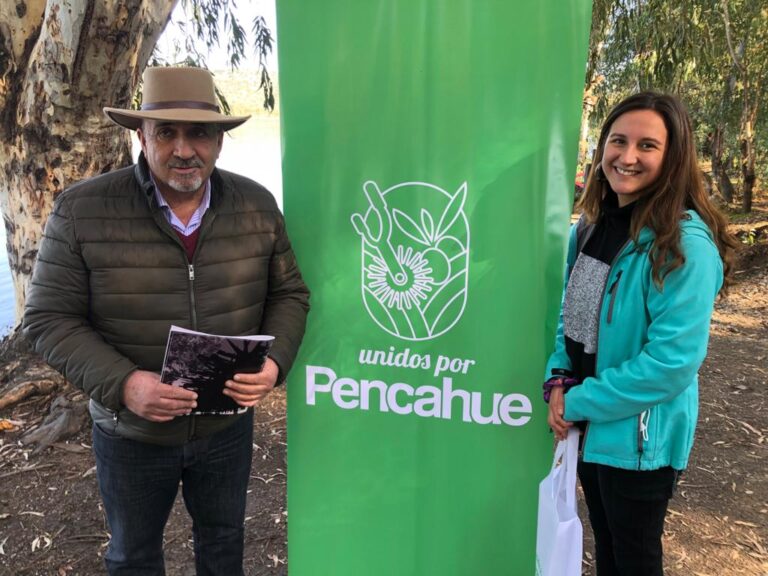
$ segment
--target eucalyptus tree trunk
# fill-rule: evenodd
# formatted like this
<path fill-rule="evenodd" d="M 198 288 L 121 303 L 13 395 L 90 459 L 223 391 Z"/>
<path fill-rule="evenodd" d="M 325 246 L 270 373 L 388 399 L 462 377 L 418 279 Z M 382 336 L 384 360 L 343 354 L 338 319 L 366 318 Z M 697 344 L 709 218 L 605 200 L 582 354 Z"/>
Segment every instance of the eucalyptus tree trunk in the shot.
<path fill-rule="evenodd" d="M 580 128 L 579 159 L 583 160 L 584 164 L 592 163 L 593 159 L 589 155 L 589 145 L 588 141 L 590 125 L 590 120 L 594 111 L 597 100 L 594 91 L 600 79 L 594 78 L 586 84 L 583 95 L 582 106 L 582 115 Z M 586 173 L 585 175 L 585 185 L 586 183 Z"/>
<path fill-rule="evenodd" d="M 16 321 L 21 319 L 27 288 L 45 223 L 56 197 L 63 189 L 79 180 L 124 166 L 131 162 L 130 139 L 126 130 L 111 125 L 101 112 L 104 105 L 128 107 L 143 70 L 176 2 L 150 0 L 3 0 L 0 4 L 0 207 L 7 233 L 7 251 L 16 294 Z"/>
<path fill-rule="evenodd" d="M 713 179 L 724 201 L 729 204 L 733 202 L 734 188 L 727 171 L 728 162 L 724 162 L 723 158 L 724 150 L 724 128 L 719 121 L 710 138 L 709 144 L 710 150 Z"/>
<path fill-rule="evenodd" d="M 580 129 L 579 158 L 586 165 L 590 165 L 594 158 L 588 156 L 589 151 L 588 140 L 590 125 L 590 121 L 598 99 L 595 92 L 604 79 L 598 72 L 600 62 L 604 49 L 606 37 L 611 29 L 611 12 L 613 5 L 612 0 L 592 0 L 592 16 L 588 54 L 582 105 L 582 115 Z M 587 174 L 585 169 L 584 184 L 586 185 Z"/>
<path fill-rule="evenodd" d="M 755 167 L 755 159 L 756 155 L 755 144 L 755 135 L 754 126 L 757 116 L 758 106 L 757 102 L 745 97 L 745 102 L 743 108 L 740 129 L 740 139 L 741 167 L 743 184 L 742 205 L 742 211 L 746 213 L 750 212 L 752 207 L 753 188 L 756 180 Z"/>

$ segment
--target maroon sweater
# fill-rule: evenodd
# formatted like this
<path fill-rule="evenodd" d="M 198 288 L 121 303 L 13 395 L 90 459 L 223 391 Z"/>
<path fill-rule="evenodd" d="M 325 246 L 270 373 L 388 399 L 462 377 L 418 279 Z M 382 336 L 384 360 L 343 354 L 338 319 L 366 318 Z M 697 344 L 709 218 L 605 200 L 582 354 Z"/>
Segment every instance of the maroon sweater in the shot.
<path fill-rule="evenodd" d="M 174 228 L 174 230 L 180 239 L 184 246 L 189 262 L 192 262 L 196 247 L 197 242 L 199 235 L 200 229 L 199 226 L 196 230 L 187 236 L 182 233 L 178 230 Z"/>

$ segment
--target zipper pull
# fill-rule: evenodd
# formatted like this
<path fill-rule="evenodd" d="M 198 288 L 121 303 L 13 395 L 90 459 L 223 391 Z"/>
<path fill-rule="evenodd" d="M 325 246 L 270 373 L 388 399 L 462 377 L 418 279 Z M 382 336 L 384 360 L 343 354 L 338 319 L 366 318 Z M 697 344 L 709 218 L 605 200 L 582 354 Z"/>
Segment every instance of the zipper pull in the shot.
<path fill-rule="evenodd" d="M 194 266 L 191 264 L 188 265 L 189 279 L 190 281 L 194 281 L 195 277 L 194 272 Z"/>
<path fill-rule="evenodd" d="M 650 409 L 642 412 L 639 416 L 639 434 L 642 439 L 642 441 L 647 442 L 649 438 L 648 429 L 650 417 Z"/>

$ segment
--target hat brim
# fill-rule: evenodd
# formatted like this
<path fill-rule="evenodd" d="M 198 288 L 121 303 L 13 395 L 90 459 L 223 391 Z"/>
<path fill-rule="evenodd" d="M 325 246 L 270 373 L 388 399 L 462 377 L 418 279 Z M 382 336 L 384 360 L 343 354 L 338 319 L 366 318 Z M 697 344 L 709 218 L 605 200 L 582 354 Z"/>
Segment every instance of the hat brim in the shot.
<path fill-rule="evenodd" d="M 184 108 L 172 108 L 150 111 L 132 110 L 104 107 L 103 110 L 106 116 L 114 123 L 122 127 L 135 130 L 141 127 L 142 121 L 146 119 L 160 121 L 194 123 L 214 123 L 220 125 L 224 131 L 230 130 L 246 122 L 251 116 L 228 116 L 212 111 Z"/>

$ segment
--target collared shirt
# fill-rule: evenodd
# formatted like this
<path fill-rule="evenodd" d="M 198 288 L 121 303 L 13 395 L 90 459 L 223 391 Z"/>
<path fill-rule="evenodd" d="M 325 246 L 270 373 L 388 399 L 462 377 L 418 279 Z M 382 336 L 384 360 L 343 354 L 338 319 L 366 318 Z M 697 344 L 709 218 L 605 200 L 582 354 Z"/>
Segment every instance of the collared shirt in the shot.
<path fill-rule="evenodd" d="M 155 191 L 155 197 L 158 204 L 161 208 L 164 215 L 173 228 L 182 234 L 188 236 L 200 227 L 203 216 L 210 205 L 210 196 L 211 186 L 210 179 L 206 180 L 204 194 L 200 204 L 190 219 L 186 227 L 175 214 L 166 201 L 160 192 L 154 177 L 150 175 Z"/>

